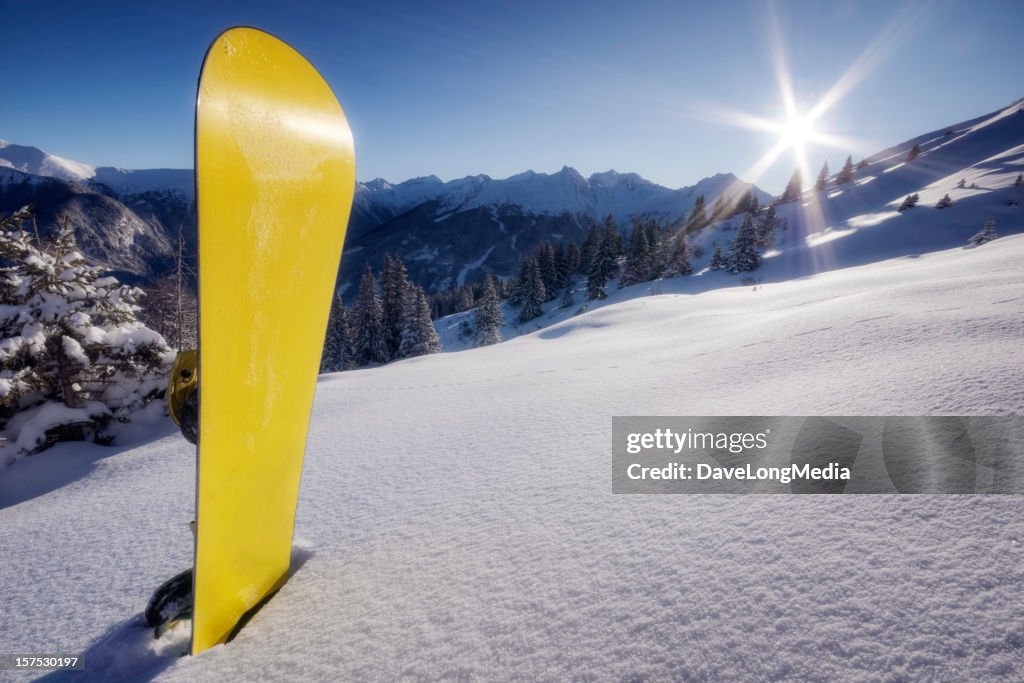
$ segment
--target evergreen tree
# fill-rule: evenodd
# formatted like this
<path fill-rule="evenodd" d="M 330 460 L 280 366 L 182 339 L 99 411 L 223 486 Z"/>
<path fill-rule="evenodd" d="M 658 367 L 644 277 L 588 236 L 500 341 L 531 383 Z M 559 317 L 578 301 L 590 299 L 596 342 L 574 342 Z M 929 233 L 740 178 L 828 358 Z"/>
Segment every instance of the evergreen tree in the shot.
<path fill-rule="evenodd" d="M 398 352 L 398 356 L 402 358 L 415 357 L 440 352 L 441 346 L 436 330 L 431 320 L 429 307 L 426 295 L 422 288 L 414 285 L 408 293 L 400 344 Z"/>
<path fill-rule="evenodd" d="M 564 245 L 561 241 L 555 248 L 554 253 L 554 258 L 556 275 L 556 279 L 553 286 L 554 289 L 561 289 L 566 280 L 569 265 L 568 258 L 568 254 Z"/>
<path fill-rule="evenodd" d="M 684 233 L 681 233 L 676 236 L 671 255 L 667 266 L 663 274 L 664 277 L 688 276 L 692 274 L 693 270 L 690 258 L 691 250 Z"/>
<path fill-rule="evenodd" d="M 555 251 L 551 244 L 545 241 L 540 244 L 535 252 L 535 256 L 543 285 L 546 293 L 546 300 L 552 300 L 556 296 L 555 292 L 559 284 L 559 280 L 555 256 Z"/>
<path fill-rule="evenodd" d="M 900 205 L 897 210 L 902 213 L 907 210 L 916 206 L 919 200 L 919 194 L 915 193 L 907 196 Z"/>
<path fill-rule="evenodd" d="M 472 309 L 475 304 L 473 293 L 471 287 L 467 286 L 463 286 L 459 288 L 457 298 L 457 308 L 456 312 L 463 312 Z"/>
<path fill-rule="evenodd" d="M 936 205 L 936 208 L 941 209 L 947 208 L 953 204 L 953 201 L 947 192 L 939 201 Z"/>
<path fill-rule="evenodd" d="M 1017 178 L 1015 179 L 1014 186 L 1019 187 L 1024 186 L 1024 172 L 1018 174 Z"/>
<path fill-rule="evenodd" d="M 852 159 L 852 155 L 849 155 L 845 163 L 836 178 L 836 184 L 839 185 L 851 182 L 855 176 L 855 171 Z"/>
<path fill-rule="evenodd" d="M 919 144 L 914 144 L 914 145 L 907 155 L 906 160 L 907 162 L 911 162 L 915 160 L 920 155 L 921 151 Z"/>
<path fill-rule="evenodd" d="M 408 279 L 404 263 L 398 258 L 393 258 L 385 253 L 384 262 L 384 268 L 381 274 L 381 283 L 383 292 L 382 301 L 382 318 L 386 347 L 389 360 L 399 356 L 398 350 L 401 340 L 409 292 L 412 285 Z"/>
<path fill-rule="evenodd" d="M 757 222 L 757 245 L 761 247 L 768 247 L 774 242 L 778 221 L 775 207 L 770 205 L 759 222 Z"/>
<path fill-rule="evenodd" d="M 690 233 L 694 232 L 706 226 L 709 222 L 706 212 L 705 201 L 704 195 L 698 195 L 690 214 L 686 222 L 686 231 Z M 718 200 L 723 199 L 719 195 Z M 721 216 L 715 216 L 717 219 Z"/>
<path fill-rule="evenodd" d="M 344 305 L 341 295 L 337 291 L 333 297 L 325 340 L 321 358 L 320 373 L 338 372 L 349 369 L 353 366 L 353 353 L 351 333 L 349 327 L 347 310 Z"/>
<path fill-rule="evenodd" d="M 574 277 L 570 276 L 566 282 L 560 302 L 560 307 L 565 308 L 571 307 L 574 303 L 575 279 Z"/>
<path fill-rule="evenodd" d="M 958 181 L 957 186 L 957 188 L 962 189 L 966 187 L 966 180 L 962 178 Z"/>
<path fill-rule="evenodd" d="M 856 166 L 857 171 L 858 170 L 863 169 L 869 165 L 869 163 L 866 159 L 862 159 Z"/>
<path fill-rule="evenodd" d="M 622 237 L 612 216 L 609 214 L 605 220 L 604 231 L 602 237 L 603 246 L 605 258 L 615 261 L 625 253 Z M 617 275 L 617 266 L 615 269 Z"/>
<path fill-rule="evenodd" d="M 520 308 L 524 303 L 530 283 L 530 271 L 532 259 L 528 256 L 523 255 L 520 260 L 519 274 L 514 279 L 509 298 L 509 303 L 516 308 Z"/>
<path fill-rule="evenodd" d="M 640 219 L 635 219 L 621 278 L 619 284 L 620 288 L 650 279 L 652 250 L 648 240 L 648 234 L 643 223 Z"/>
<path fill-rule="evenodd" d="M 793 174 L 784 191 L 778 203 L 788 203 L 796 201 L 800 198 L 802 191 L 802 179 L 799 169 L 796 169 Z"/>
<path fill-rule="evenodd" d="M 657 219 L 651 218 L 646 222 L 646 234 L 649 250 L 649 271 L 646 280 L 654 279 L 667 267 L 669 256 L 666 252 L 666 248 L 665 241 L 662 229 Z"/>
<path fill-rule="evenodd" d="M 533 259 L 528 259 L 527 273 L 524 279 L 521 309 L 517 319 L 521 324 L 538 317 L 543 313 L 542 304 L 546 299 L 546 293 L 537 262 Z"/>
<path fill-rule="evenodd" d="M 574 241 L 571 243 L 567 252 L 567 265 L 565 278 L 564 282 L 567 283 L 574 279 L 581 269 L 581 251 Z"/>
<path fill-rule="evenodd" d="M 498 296 L 492 280 L 488 279 L 485 283 L 480 303 L 475 311 L 473 344 L 478 347 L 498 343 L 502 341 L 500 329 L 504 322 L 503 315 L 500 308 Z"/>
<path fill-rule="evenodd" d="M 389 359 L 383 323 L 383 312 L 380 298 L 377 292 L 377 282 L 368 263 L 361 279 L 354 311 L 354 354 L 356 362 L 361 365 L 372 363 L 386 363 Z"/>
<path fill-rule="evenodd" d="M 164 338 L 137 320 L 142 290 L 122 285 L 86 262 L 78 247 L 69 221 L 65 218 L 54 235 L 44 242 L 36 242 L 21 227 L 30 214 L 24 210 L 0 220 L 0 343 L 0 429 L 12 413 L 50 401 L 77 411 L 53 414 L 61 419 L 41 425 L 31 425 L 33 417 L 19 427 L 18 454 L 40 450 L 57 440 L 90 436 L 101 441 L 103 427 L 113 419 L 123 420 L 163 392 L 173 355 Z M 90 423 L 88 435 L 73 423 Z"/>
<path fill-rule="evenodd" d="M 826 189 L 829 172 L 827 161 L 826 161 L 820 171 L 815 184 L 815 188 L 820 192 Z"/>
<path fill-rule="evenodd" d="M 996 221 L 990 218 L 985 223 L 981 231 L 972 236 L 968 241 L 970 245 L 979 246 L 998 238 L 998 235 L 995 230 Z"/>
<path fill-rule="evenodd" d="M 579 268 L 579 272 L 585 273 L 589 273 L 592 267 L 593 262 L 601 248 L 602 234 L 600 227 L 596 223 L 592 223 L 588 230 L 583 243 Z"/>
<path fill-rule="evenodd" d="M 728 263 L 722 255 L 720 245 L 716 241 L 709 264 L 709 269 L 713 271 L 726 269 Z"/>
<path fill-rule="evenodd" d="M 754 271 L 760 264 L 760 257 L 757 251 L 757 235 L 752 214 L 747 213 L 742 224 L 731 243 L 729 254 L 727 258 L 727 269 L 733 273 Z"/>

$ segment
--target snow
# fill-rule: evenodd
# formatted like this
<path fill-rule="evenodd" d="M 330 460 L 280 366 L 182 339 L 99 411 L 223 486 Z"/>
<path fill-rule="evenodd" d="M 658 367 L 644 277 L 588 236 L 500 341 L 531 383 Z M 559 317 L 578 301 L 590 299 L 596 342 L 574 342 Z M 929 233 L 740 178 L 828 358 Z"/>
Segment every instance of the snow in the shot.
<path fill-rule="evenodd" d="M 0 568 L 6 601 L 0 616 L 0 652 L 82 652 L 89 668 L 73 680 L 700 680 L 1019 680 L 1024 661 L 1020 590 L 1024 575 L 1024 501 L 1018 496 L 612 496 L 609 449 L 612 415 L 1023 415 L 1024 406 L 1024 233 L 1022 207 L 1010 204 L 1023 160 L 1024 115 L 1010 116 L 1012 108 L 919 137 L 871 157 L 870 174 L 835 196 L 806 191 L 800 201 L 779 207 L 779 220 L 788 222 L 750 286 L 739 277 L 704 269 L 713 244 L 736 235 L 729 223 L 712 226 L 693 237 L 707 252 L 693 267 L 701 275 L 608 289 L 609 299 L 562 309 L 548 302 L 540 319 L 502 328 L 506 343 L 464 351 L 456 330 L 465 313 L 437 321 L 447 352 L 323 377 L 318 384 L 296 521 L 292 578 L 231 643 L 194 657 L 176 658 L 187 642 L 180 631 L 154 643 L 140 618 L 151 590 L 192 562 L 194 452 L 153 405 L 111 447 L 65 443 L 0 470 L 0 525 L 11 548 Z M 515 182 L 561 192 L 579 181 L 563 173 L 523 175 Z M 584 182 L 642 193 L 638 178 L 608 173 Z M 990 217 L 1003 237 L 976 247 L 965 245 Z M 913 191 L 922 194 L 920 206 L 901 213 L 891 210 Z M 459 185 L 470 196 L 489 182 L 475 177 Z M 946 191 L 956 200 L 948 210 L 931 208 Z M 915 141 L 924 152 L 915 162 L 903 163 Z M 956 189 L 960 177 L 983 190 Z"/>
<path fill-rule="evenodd" d="M 139 620 L 150 590 L 191 562 L 193 450 L 167 428 L 154 441 L 112 449 L 66 443 L 0 472 L 0 525 L 18 548 L 0 568 L 7 604 L 0 614 L 0 651 L 81 651 L 92 665 L 78 680 L 177 680 L 610 679 L 1014 679 L 1024 663 L 1024 624 L 1019 617 L 1019 586 L 1024 577 L 1024 503 L 1016 496 L 613 497 L 607 464 L 612 414 L 1024 414 L 1023 235 L 980 246 L 902 258 L 759 287 L 727 287 L 690 295 L 633 296 L 493 347 L 413 359 L 378 368 L 324 376 L 318 385 L 295 533 L 298 566 L 290 580 L 231 643 L 195 657 L 175 658 L 183 638 L 153 643 Z"/>

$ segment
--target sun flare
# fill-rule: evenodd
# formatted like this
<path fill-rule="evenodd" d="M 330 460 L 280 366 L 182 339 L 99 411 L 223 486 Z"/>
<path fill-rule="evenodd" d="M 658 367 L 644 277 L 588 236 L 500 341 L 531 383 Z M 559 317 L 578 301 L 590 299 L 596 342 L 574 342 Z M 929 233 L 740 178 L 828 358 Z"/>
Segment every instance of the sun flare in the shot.
<path fill-rule="evenodd" d="M 805 116 L 794 115 L 789 117 L 786 121 L 780 123 L 779 130 L 782 142 L 788 146 L 794 146 L 801 145 L 818 137 L 819 135 L 814 126 L 813 122 L 810 118 Z"/>

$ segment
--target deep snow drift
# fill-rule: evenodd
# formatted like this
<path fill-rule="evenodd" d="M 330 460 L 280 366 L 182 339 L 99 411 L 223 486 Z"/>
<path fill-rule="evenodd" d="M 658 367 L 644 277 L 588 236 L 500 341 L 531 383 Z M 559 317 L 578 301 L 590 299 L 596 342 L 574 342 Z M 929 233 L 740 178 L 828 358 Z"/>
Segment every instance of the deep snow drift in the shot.
<path fill-rule="evenodd" d="M 195 657 L 169 657 L 187 636 L 154 643 L 140 621 L 150 590 L 190 563 L 194 464 L 190 447 L 177 434 L 118 450 L 67 443 L 0 473 L 0 524 L 8 543 L 0 574 L 6 602 L 0 614 L 0 652 L 84 652 L 89 670 L 73 680 L 161 679 L 170 681 L 467 679 L 569 680 L 1016 680 L 1024 664 L 1020 587 L 1024 577 L 1024 501 L 1014 496 L 612 496 L 610 473 L 611 415 L 637 414 L 1022 414 L 1024 406 L 1024 236 L 1010 236 L 974 249 L 960 248 L 766 285 L 639 297 L 606 306 L 499 345 L 322 377 L 318 387 L 295 532 L 297 572 L 233 642 Z M 52 472 L 75 469 L 63 481 L 49 482 Z"/>

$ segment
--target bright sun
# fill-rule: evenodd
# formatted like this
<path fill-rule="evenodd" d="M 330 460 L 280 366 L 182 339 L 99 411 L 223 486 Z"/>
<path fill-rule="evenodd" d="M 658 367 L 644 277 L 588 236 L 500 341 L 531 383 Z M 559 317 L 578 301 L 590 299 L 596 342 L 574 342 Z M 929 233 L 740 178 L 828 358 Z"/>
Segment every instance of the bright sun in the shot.
<path fill-rule="evenodd" d="M 817 132 L 814 127 L 813 122 L 809 117 L 795 115 L 791 115 L 786 122 L 781 123 L 779 131 L 781 135 L 782 141 L 786 146 L 798 146 L 817 137 Z"/>

